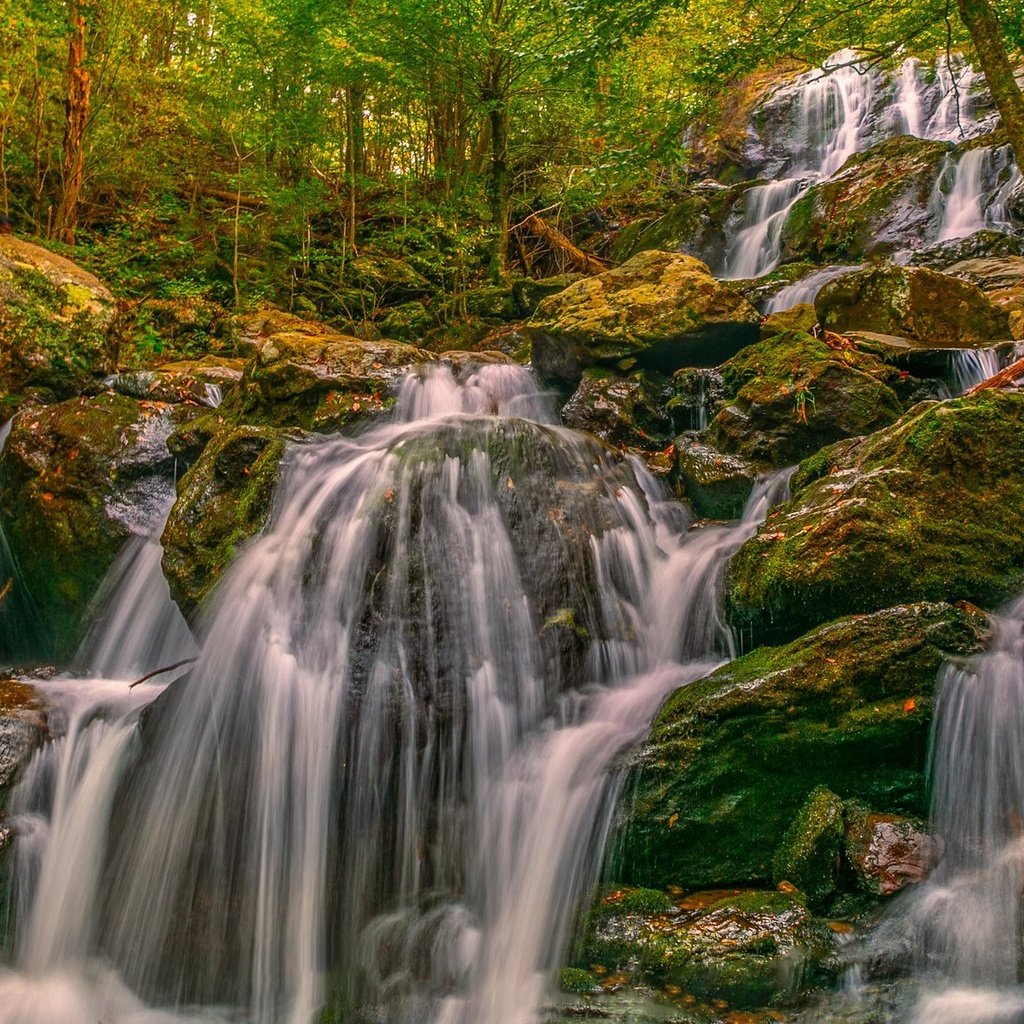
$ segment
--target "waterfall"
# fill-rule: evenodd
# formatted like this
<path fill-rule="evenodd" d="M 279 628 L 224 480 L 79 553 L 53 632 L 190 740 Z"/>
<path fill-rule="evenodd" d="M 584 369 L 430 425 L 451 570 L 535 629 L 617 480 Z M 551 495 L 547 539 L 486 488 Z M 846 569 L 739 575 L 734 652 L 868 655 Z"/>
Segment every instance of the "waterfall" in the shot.
<path fill-rule="evenodd" d="M 1013 219 L 1009 207 L 1010 200 L 1021 186 L 1021 176 L 1008 146 L 972 148 L 960 154 L 949 154 L 945 159 L 933 189 L 929 205 L 935 242 L 962 238 L 984 229 L 1003 231 L 1013 231 Z"/>
<path fill-rule="evenodd" d="M 963 665 L 948 665 L 940 675 L 932 744 L 932 818 L 944 846 L 944 857 L 928 881 L 908 892 L 893 912 L 878 941 L 899 940 L 914 954 L 919 992 L 917 1006 L 912 1015 L 913 1024 L 991 1024 L 1021 1020 L 1024 1009 L 1019 948 L 1024 860 L 1024 638 L 1024 599 L 1019 599 L 994 619 L 996 629 L 988 651 Z"/>
<path fill-rule="evenodd" d="M 785 473 L 760 484 L 741 523 L 698 529 L 638 463 L 619 460 L 590 438 L 557 426 L 524 369 L 489 365 L 461 385 L 443 368 L 409 377 L 391 421 L 354 438 L 333 438 L 290 448 L 268 529 L 240 553 L 221 582 L 202 623 L 200 656 L 189 677 L 167 688 L 64 679 L 45 691 L 60 738 L 37 755 L 12 797 L 17 838 L 17 949 L 14 967 L 0 975 L 1 1024 L 168 1024 L 186 1021 L 311 1024 L 324 1007 L 386 1020 L 503 1024 L 534 1021 L 566 948 L 575 907 L 594 883 L 621 778 L 622 756 L 644 733 L 663 697 L 733 654 L 718 600 L 727 560 L 787 489 Z M 150 584 L 133 584 L 126 564 L 115 572 L 107 628 L 118 633 L 122 609 L 139 587 L 157 593 L 158 562 L 143 544 L 124 556 Z M 155 599 L 138 628 L 160 631 Z M 159 694 L 141 718 L 136 705 Z"/>
<path fill-rule="evenodd" d="M 761 108 L 783 127 L 761 142 L 765 152 L 762 165 L 776 180 L 750 187 L 730 220 L 726 250 L 720 273 L 726 280 L 760 277 L 779 266 L 785 222 L 794 206 L 812 185 L 835 177 L 852 156 L 900 133 L 937 141 L 962 142 L 992 129 L 996 120 L 981 74 L 958 58 L 940 61 L 933 72 L 914 57 L 904 60 L 895 74 L 873 65 L 853 50 L 842 50 L 828 58 L 819 69 L 806 73 L 776 91 Z M 977 156 L 977 149 L 946 160 L 932 197 L 932 223 L 938 225 L 935 241 L 961 237 L 983 227 L 1012 230 L 1008 201 L 1020 182 L 1007 147 L 1001 147 L 997 155 Z"/>
<path fill-rule="evenodd" d="M 997 373 L 1001 367 L 1001 362 L 998 349 L 989 348 L 987 349 L 962 349 L 952 350 L 949 355 L 950 365 L 949 378 L 953 386 L 954 395 L 961 395 L 973 387 Z"/>
<path fill-rule="evenodd" d="M 762 312 L 769 314 L 786 310 L 803 303 L 813 303 L 818 293 L 825 284 L 841 276 L 861 269 L 860 265 L 827 267 L 812 273 L 782 288 L 769 299 Z"/>

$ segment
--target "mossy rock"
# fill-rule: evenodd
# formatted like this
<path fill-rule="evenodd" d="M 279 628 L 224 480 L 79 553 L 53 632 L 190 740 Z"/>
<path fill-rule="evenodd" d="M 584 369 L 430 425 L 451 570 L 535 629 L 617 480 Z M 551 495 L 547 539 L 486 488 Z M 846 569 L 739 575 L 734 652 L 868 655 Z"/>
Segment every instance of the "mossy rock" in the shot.
<path fill-rule="evenodd" d="M 968 655 L 982 647 L 989 622 L 979 611 L 940 604 L 917 604 L 834 622 L 783 647 L 759 649 L 673 694 L 659 713 L 647 743 L 638 751 L 625 802 L 613 875 L 634 885 L 698 887 L 753 883 L 770 879 L 774 851 L 813 789 L 822 785 L 845 798 L 859 798 L 881 811 L 920 815 L 926 809 L 925 770 L 933 691 L 937 672 L 947 658 Z"/>
<path fill-rule="evenodd" d="M 164 549 L 163 566 L 173 596 L 183 613 L 190 616 L 200 607 L 241 545 L 262 530 L 269 517 L 285 445 L 283 434 L 271 428 L 246 426 L 224 429 L 207 444 L 198 459 L 178 483 L 178 495 L 167 522 L 162 539 Z"/>
<path fill-rule="evenodd" d="M 406 261 L 378 253 L 364 252 L 350 261 L 346 274 L 349 281 L 356 288 L 371 292 L 378 300 L 390 303 L 397 303 L 429 297 L 434 288 L 429 281 Z"/>
<path fill-rule="evenodd" d="M 706 435 L 708 444 L 723 452 L 777 467 L 789 465 L 839 439 L 871 432 L 894 422 L 902 412 L 902 406 L 892 386 L 899 378 L 899 372 L 873 355 L 829 346 L 824 340 L 802 332 L 790 331 L 746 348 L 720 367 L 727 394 L 731 392 L 732 400 L 718 411 Z"/>
<path fill-rule="evenodd" d="M 681 492 L 689 500 L 698 517 L 715 519 L 739 519 L 759 475 L 759 468 L 752 463 L 739 457 L 725 454 L 700 442 L 694 435 L 677 438 L 675 442 L 675 473 Z"/>
<path fill-rule="evenodd" d="M 34 244 L 7 235 L 0 237 L 0 398 L 16 399 L 7 403 L 11 408 L 30 394 L 48 401 L 65 399 L 80 393 L 98 377 L 114 369 L 117 350 L 111 335 L 116 309 L 114 298 L 101 282 L 74 263 Z"/>
<path fill-rule="evenodd" d="M 572 428 L 590 432 L 609 444 L 639 449 L 663 449 L 670 441 L 674 432 L 672 422 L 665 406 L 674 393 L 668 379 L 654 374 L 637 374 L 627 377 L 599 369 L 590 369 L 585 372 L 574 394 L 562 409 L 562 421 Z"/>
<path fill-rule="evenodd" d="M 105 394 L 19 412 L 0 458 L 0 529 L 8 557 L 14 564 L 0 568 L 5 580 L 14 579 L 12 591 L 0 606 L 0 660 L 63 658 L 73 652 L 81 636 L 84 613 L 102 579 L 127 538 L 156 524 L 173 497 L 175 462 L 166 441 L 176 426 L 197 413 L 197 407 L 138 401 L 121 395 Z M 35 635 L 25 635 L 26 623 L 35 624 Z"/>
<path fill-rule="evenodd" d="M 767 315 L 762 323 L 760 339 L 764 341 L 794 332 L 809 334 L 813 331 L 817 324 L 817 314 L 812 303 L 800 303 L 795 306 Z"/>
<path fill-rule="evenodd" d="M 241 382 L 221 411 L 226 419 L 239 423 L 331 432 L 366 421 L 392 409 L 400 382 L 413 367 L 435 360 L 436 355 L 399 342 L 365 341 L 349 336 L 312 330 L 284 330 L 259 339 L 253 358 L 247 363 Z"/>
<path fill-rule="evenodd" d="M 633 982 L 673 988 L 690 998 L 723 1000 L 738 1010 L 791 1002 L 804 991 L 834 982 L 838 966 L 836 938 L 825 925 L 813 918 L 799 896 L 775 891 L 741 891 L 729 893 L 711 893 L 656 912 L 625 908 L 613 913 L 602 911 L 591 916 L 578 958 L 579 964 L 632 976 Z"/>
<path fill-rule="evenodd" d="M 1024 585 L 1024 394 L 990 389 L 971 397 L 918 404 L 893 425 L 870 436 L 838 443 L 805 460 L 792 482 L 792 500 L 774 509 L 756 536 L 739 549 L 730 566 L 727 600 L 734 624 L 760 642 L 778 642 L 841 615 L 869 612 L 904 601 L 966 600 L 993 609 Z"/>
<path fill-rule="evenodd" d="M 706 266 L 694 258 L 676 253 L 649 251 L 608 272 L 578 281 L 560 293 L 543 300 L 529 325 L 533 364 L 543 382 L 570 391 L 576 387 L 586 367 L 603 367 L 628 373 L 636 368 L 670 373 L 684 366 L 714 366 L 757 338 L 760 319 L 755 309 L 730 287 L 715 280 Z"/>
<path fill-rule="evenodd" d="M 519 278 L 514 281 L 512 286 L 518 312 L 521 317 L 529 317 L 535 312 L 541 301 L 564 290 L 571 285 L 582 279 L 584 275 L 573 272 L 540 279 L 526 278 Z"/>
<path fill-rule="evenodd" d="M 929 199 L 944 158 L 953 148 L 950 144 L 900 136 L 885 141 L 851 157 L 836 176 L 812 187 L 792 206 L 782 231 L 783 261 L 845 262 L 919 246 L 925 240 L 931 217 Z"/>
<path fill-rule="evenodd" d="M 397 306 L 389 310 L 379 323 L 380 330 L 384 337 L 410 343 L 420 342 L 435 324 L 435 319 L 433 315 L 422 302 L 414 301 Z"/>
<path fill-rule="evenodd" d="M 844 275 L 825 284 L 816 297 L 815 309 L 822 326 L 835 332 L 864 331 L 903 337 L 926 348 L 960 348 L 987 346 L 1010 337 L 1008 313 L 998 307 L 973 283 L 923 268 L 876 266 Z"/>
<path fill-rule="evenodd" d="M 199 359 L 163 363 L 154 368 L 122 371 L 108 379 L 107 384 L 112 390 L 133 398 L 167 402 L 189 402 L 203 406 L 214 406 L 237 386 L 241 380 L 245 363 L 242 359 L 206 355 Z"/>
<path fill-rule="evenodd" d="M 788 882 L 803 893 L 812 907 L 822 908 L 836 888 L 844 837 L 843 801 L 825 786 L 817 786 L 810 794 L 782 839 L 774 854 L 772 864 L 772 877 L 777 884 Z"/>

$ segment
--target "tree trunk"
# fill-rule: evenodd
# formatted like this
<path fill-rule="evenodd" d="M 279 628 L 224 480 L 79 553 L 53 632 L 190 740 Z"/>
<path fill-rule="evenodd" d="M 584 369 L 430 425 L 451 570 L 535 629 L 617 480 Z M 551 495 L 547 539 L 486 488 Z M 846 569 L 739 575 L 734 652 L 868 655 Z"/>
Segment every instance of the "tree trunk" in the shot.
<path fill-rule="evenodd" d="M 506 275 L 506 261 L 509 239 L 511 194 L 507 144 L 508 117 L 506 99 L 495 89 L 489 97 L 489 117 L 491 148 L 491 162 L 487 188 L 494 233 L 490 270 L 492 281 L 498 285 L 504 282 Z"/>
<path fill-rule="evenodd" d="M 84 169 L 84 156 L 83 141 L 89 113 L 91 84 L 89 71 L 84 66 L 86 21 L 73 4 L 70 8 L 72 31 L 69 47 L 67 70 L 66 122 L 63 144 L 63 187 L 52 230 L 53 237 L 69 245 L 73 245 L 79 216 L 80 199 Z"/>
<path fill-rule="evenodd" d="M 1019 167 L 1024 171 L 1024 96 L 1014 76 L 1014 70 L 1008 58 L 1005 43 L 995 10 L 989 0 L 957 0 L 960 15 L 971 36 L 975 51 Z"/>

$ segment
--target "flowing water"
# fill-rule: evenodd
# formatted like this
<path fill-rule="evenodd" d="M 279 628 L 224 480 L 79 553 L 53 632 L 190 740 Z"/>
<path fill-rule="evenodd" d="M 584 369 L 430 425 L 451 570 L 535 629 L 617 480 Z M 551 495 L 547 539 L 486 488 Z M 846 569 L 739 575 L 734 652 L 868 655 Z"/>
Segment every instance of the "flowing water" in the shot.
<path fill-rule="evenodd" d="M 987 652 L 963 664 L 946 666 L 940 677 L 932 744 L 932 819 L 944 848 L 943 859 L 927 881 L 903 895 L 872 942 L 878 950 L 901 950 L 912 959 L 915 980 L 913 1001 L 904 1018 L 915 1024 L 999 1024 L 1024 1020 L 1024 989 L 1019 947 L 1024 887 L 1024 662 L 1024 601 L 1022 597 L 994 618 L 995 634 Z"/>
<path fill-rule="evenodd" d="M 190 638 L 168 604 L 155 540 L 134 544 L 113 571 L 108 588 L 115 600 L 79 658 L 108 678 L 59 680 L 43 687 L 57 739 L 36 756 L 14 794 L 18 904 L 15 964 L 0 977 L 1 1024 L 149 1024 L 190 1021 L 311 1024 L 324 1007 L 374 1020 L 504 1024 L 534 1021 L 565 950 L 576 908 L 595 881 L 627 752 L 643 735 L 663 696 L 732 655 L 731 637 L 719 614 L 720 581 L 729 557 L 787 488 L 784 474 L 760 484 L 741 523 L 696 529 L 639 464 L 623 462 L 585 436 L 557 427 L 523 369 L 492 365 L 459 385 L 445 369 L 409 378 L 392 421 L 359 437 L 330 439 L 291 449 L 268 529 L 235 559 L 201 625 L 201 648 L 190 676 L 169 687 L 124 685 L 144 664 L 189 654 Z"/>
<path fill-rule="evenodd" d="M 731 280 L 760 277 L 776 268 L 782 259 L 784 227 L 792 209 L 812 185 L 833 178 L 853 155 L 901 133 L 937 141 L 960 142 L 993 129 L 994 118 L 981 75 L 959 58 L 941 60 L 934 70 L 909 57 L 894 74 L 870 65 L 853 50 L 843 50 L 829 57 L 821 69 L 806 73 L 780 89 L 765 103 L 769 121 L 782 123 L 776 139 L 768 141 L 765 168 L 773 180 L 749 188 L 731 221 L 721 276 Z M 1006 231 L 1014 228 L 1008 202 L 1020 186 L 1020 176 L 1006 147 L 981 147 L 947 157 L 936 180 L 930 204 L 931 242 L 961 238 L 983 228 Z"/>
<path fill-rule="evenodd" d="M 826 267 L 811 273 L 797 281 L 784 287 L 772 296 L 765 305 L 763 312 L 769 314 L 786 310 L 803 303 L 813 303 L 818 293 L 825 284 L 845 274 L 854 272 L 861 269 L 860 265 Z"/>

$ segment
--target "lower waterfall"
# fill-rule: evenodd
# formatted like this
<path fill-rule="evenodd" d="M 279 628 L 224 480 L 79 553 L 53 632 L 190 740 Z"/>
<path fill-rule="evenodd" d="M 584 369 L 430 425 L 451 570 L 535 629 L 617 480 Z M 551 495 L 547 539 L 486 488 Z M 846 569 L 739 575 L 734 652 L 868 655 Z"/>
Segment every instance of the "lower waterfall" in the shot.
<path fill-rule="evenodd" d="M 166 594 L 155 540 L 139 541 L 111 573 L 104 634 L 91 636 L 78 661 L 103 678 L 60 678 L 41 685 L 55 736 L 33 759 L 11 799 L 15 832 L 15 962 L 0 975 L 0 1024 L 168 1024 L 188 1021 L 311 1024 L 324 1012 L 372 1021 L 514 1024 L 536 1021 L 568 945 L 575 913 L 596 881 L 623 774 L 622 757 L 644 734 L 663 697 L 733 655 L 730 632 L 720 616 L 721 580 L 729 558 L 787 489 L 786 473 L 760 482 L 740 523 L 696 527 L 639 463 L 617 458 L 591 438 L 555 425 L 526 370 L 495 364 L 459 383 L 446 368 L 409 377 L 391 421 L 359 436 L 319 440 L 290 449 L 268 527 L 232 563 L 198 626 L 199 657 L 187 678 L 126 689 L 142 658 L 189 657 L 191 641 Z"/>

